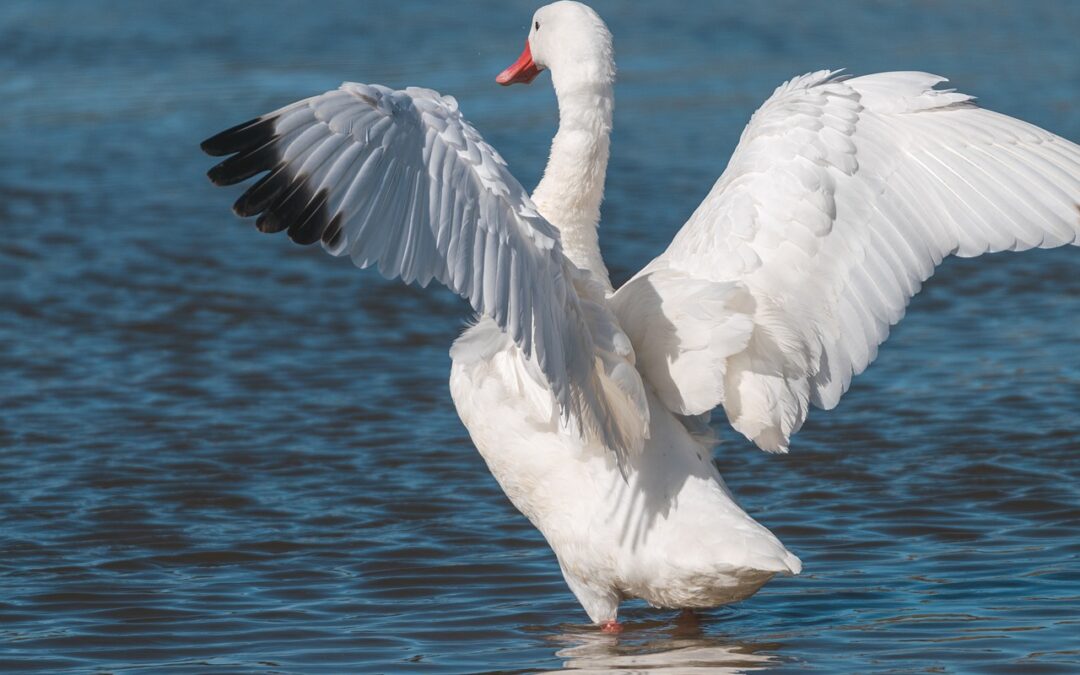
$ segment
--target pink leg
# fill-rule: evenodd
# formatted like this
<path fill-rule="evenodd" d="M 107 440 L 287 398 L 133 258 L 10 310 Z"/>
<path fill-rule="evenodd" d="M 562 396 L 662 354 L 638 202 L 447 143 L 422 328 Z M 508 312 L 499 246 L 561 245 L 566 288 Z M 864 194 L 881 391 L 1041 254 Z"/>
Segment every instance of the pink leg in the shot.
<path fill-rule="evenodd" d="M 601 632 L 609 634 L 617 634 L 623 631 L 623 626 L 616 621 L 618 620 L 611 619 L 613 620 L 606 621 L 600 624 Z"/>

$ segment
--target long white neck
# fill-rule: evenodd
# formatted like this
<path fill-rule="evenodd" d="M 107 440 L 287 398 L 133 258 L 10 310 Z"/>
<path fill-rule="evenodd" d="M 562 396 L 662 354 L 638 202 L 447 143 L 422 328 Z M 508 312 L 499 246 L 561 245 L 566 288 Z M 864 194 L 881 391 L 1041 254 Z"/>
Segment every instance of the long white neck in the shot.
<path fill-rule="evenodd" d="M 609 275 L 600 252 L 597 232 L 609 153 L 609 139 L 614 101 L 611 77 L 605 82 L 561 82 L 552 75 L 559 106 L 559 129 L 552 142 L 549 160 L 542 178 L 532 196 L 541 214 L 560 230 L 564 253 L 576 266 L 590 271 L 610 289 Z"/>

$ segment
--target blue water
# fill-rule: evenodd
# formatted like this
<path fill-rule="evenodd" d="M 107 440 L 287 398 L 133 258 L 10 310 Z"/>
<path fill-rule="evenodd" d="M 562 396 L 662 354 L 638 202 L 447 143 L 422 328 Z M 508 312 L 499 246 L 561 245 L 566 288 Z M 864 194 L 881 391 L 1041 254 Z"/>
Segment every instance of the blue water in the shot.
<path fill-rule="evenodd" d="M 617 638 L 597 633 L 564 586 L 552 552 L 502 495 L 456 419 L 447 391 L 448 347 L 466 318 L 465 304 L 442 289 L 409 289 L 241 223 L 227 209 L 235 194 L 210 187 L 197 143 L 212 132 L 347 80 L 429 86 L 451 94 L 527 186 L 536 182 L 556 119 L 546 75 L 530 87 L 498 88 L 492 77 L 519 53 L 533 6 L 524 2 L 99 2 L 8 1 L 0 5 L 0 448 L 0 669 L 57 673 L 533 672 L 551 670 L 705 672 L 1078 672 L 1080 662 L 1080 252 L 1074 249 L 948 261 L 915 301 L 874 364 L 833 412 L 814 412 L 787 457 L 766 456 L 718 422 L 724 440 L 716 461 L 745 508 L 776 532 L 806 564 L 803 576 L 775 580 L 747 602 L 705 613 L 697 625 L 633 602 L 623 607 L 627 630 Z M 823 67 L 931 70 L 991 107 L 1080 140 L 1080 2 L 961 1 L 945 3 L 806 2 L 702 3 L 597 3 L 615 34 L 620 76 L 602 244 L 614 276 L 620 282 L 662 249 L 718 176 L 751 111 L 787 76 Z"/>

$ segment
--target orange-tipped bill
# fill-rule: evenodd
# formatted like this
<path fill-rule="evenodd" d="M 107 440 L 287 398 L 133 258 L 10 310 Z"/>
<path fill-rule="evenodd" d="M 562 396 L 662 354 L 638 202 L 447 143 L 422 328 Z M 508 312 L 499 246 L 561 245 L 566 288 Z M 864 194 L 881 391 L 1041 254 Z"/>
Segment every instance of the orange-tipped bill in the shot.
<path fill-rule="evenodd" d="M 540 73 L 541 69 L 537 67 L 532 58 L 529 42 L 526 41 L 524 49 L 522 53 L 516 61 L 497 76 L 496 82 L 504 86 L 516 83 L 530 83 Z"/>

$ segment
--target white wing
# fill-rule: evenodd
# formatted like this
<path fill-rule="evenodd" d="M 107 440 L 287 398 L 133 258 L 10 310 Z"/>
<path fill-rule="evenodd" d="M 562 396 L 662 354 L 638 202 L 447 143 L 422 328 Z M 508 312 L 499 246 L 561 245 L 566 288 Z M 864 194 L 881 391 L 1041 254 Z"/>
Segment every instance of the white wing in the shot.
<path fill-rule="evenodd" d="M 384 276 L 425 285 L 434 278 L 469 300 L 475 311 L 493 318 L 528 356 L 535 356 L 565 415 L 620 455 L 640 448 L 647 425 L 640 380 L 620 373 L 611 387 L 612 358 L 633 360 L 632 347 L 606 309 L 579 295 L 574 286 L 584 288 L 580 273 L 563 256 L 559 234 L 540 214 L 501 158 L 460 115 L 455 100 L 426 89 L 393 90 L 377 85 L 346 83 L 337 90 L 306 99 L 220 133 L 201 144 L 210 155 L 232 155 L 208 172 L 214 183 L 227 186 L 268 171 L 238 199 L 233 208 L 240 217 L 261 214 L 255 224 L 263 232 L 283 231 L 300 244 L 319 242 L 333 256 L 349 255 L 360 268 L 375 265 Z"/>
<path fill-rule="evenodd" d="M 853 377 L 866 368 L 913 296 L 945 256 L 1060 246 L 1080 240 L 1080 147 L 1032 125 L 976 107 L 966 95 L 932 89 L 943 77 L 905 71 L 848 79 L 820 71 L 783 84 L 752 118 L 725 172 L 667 250 L 615 295 L 616 313 L 635 345 L 639 367 L 669 407 L 683 414 L 700 414 L 722 403 L 733 426 L 765 450 L 784 451 L 807 416 L 809 403 L 828 409 L 836 405 Z"/>

